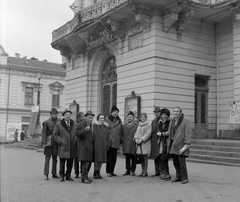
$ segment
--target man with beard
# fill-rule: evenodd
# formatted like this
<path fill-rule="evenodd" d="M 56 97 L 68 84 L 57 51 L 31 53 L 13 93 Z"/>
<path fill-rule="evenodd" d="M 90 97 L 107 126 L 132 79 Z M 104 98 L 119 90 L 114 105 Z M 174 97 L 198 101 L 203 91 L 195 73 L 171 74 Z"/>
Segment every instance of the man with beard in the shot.
<path fill-rule="evenodd" d="M 66 175 L 66 180 L 71 181 L 73 181 L 72 177 L 71 179 L 71 175 L 73 164 L 73 159 L 75 155 L 74 152 L 76 144 L 74 126 L 74 122 L 71 118 L 72 113 L 70 110 L 66 109 L 62 114 L 63 115 L 63 119 L 56 124 L 54 128 L 53 137 L 55 141 L 59 144 L 59 148 L 58 153 L 60 160 L 60 168 L 59 172 L 60 176 L 60 181 L 63 182 Z M 67 161 L 67 169 L 65 174 L 65 164 Z"/>
<path fill-rule="evenodd" d="M 42 137 L 42 145 L 44 148 L 45 161 L 44 166 L 44 180 L 49 180 L 48 176 L 49 174 L 49 163 L 52 156 L 52 177 L 55 178 L 59 178 L 59 176 L 57 174 L 57 162 L 58 148 L 58 144 L 53 140 L 52 135 L 54 127 L 59 120 L 57 119 L 58 112 L 56 108 L 52 108 L 50 112 L 50 118 L 47 120 L 43 122 Z"/>
<path fill-rule="evenodd" d="M 77 136 L 78 148 L 78 160 L 81 161 L 82 165 L 82 183 L 89 184 L 93 181 L 89 180 L 88 175 L 93 159 L 93 128 L 92 121 L 95 114 L 94 115 L 90 110 L 86 112 L 85 116 L 85 120 L 80 123 L 76 129 L 75 134 Z"/>
<path fill-rule="evenodd" d="M 152 121 L 151 126 L 151 149 L 150 158 L 154 159 L 155 173 L 155 174 L 150 177 L 160 176 L 160 158 L 158 154 L 158 137 L 157 135 L 159 127 L 160 117 L 161 111 L 160 107 L 155 107 L 154 111 L 153 111 L 155 115 L 155 119 Z"/>

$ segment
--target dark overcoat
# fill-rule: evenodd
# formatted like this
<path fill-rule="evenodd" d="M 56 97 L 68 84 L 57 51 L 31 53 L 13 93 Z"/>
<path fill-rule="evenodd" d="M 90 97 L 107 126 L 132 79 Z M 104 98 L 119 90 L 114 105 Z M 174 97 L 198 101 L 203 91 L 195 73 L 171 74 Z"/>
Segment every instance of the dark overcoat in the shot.
<path fill-rule="evenodd" d="M 89 125 L 86 121 L 87 120 L 85 120 L 78 124 L 78 125 L 75 132 L 76 138 L 77 136 L 78 151 L 77 158 L 78 156 L 78 161 L 93 161 L 93 131 L 92 133 L 93 127 L 91 123 L 90 128 L 90 130 L 86 130 L 85 128 Z"/>
<path fill-rule="evenodd" d="M 101 125 L 97 123 L 96 123 L 94 124 L 93 125 L 93 132 L 94 150 L 94 160 L 95 162 L 99 162 L 106 163 L 107 159 L 107 149 L 109 137 L 109 130 L 107 126 Z"/>
<path fill-rule="evenodd" d="M 70 127 L 69 131 L 68 128 L 64 119 L 63 119 L 57 123 L 54 128 L 53 135 L 54 140 L 58 143 L 58 152 L 59 158 L 72 158 L 75 156 L 74 152 L 76 143 L 75 140 L 75 132 L 73 128 L 74 128 L 74 121 L 72 120 L 70 120 Z"/>
<path fill-rule="evenodd" d="M 191 140 L 192 130 L 190 121 L 185 118 L 184 117 L 183 113 L 182 116 L 183 116 L 181 122 L 177 127 L 175 130 L 175 135 L 174 132 L 174 122 L 175 118 L 171 121 L 168 132 L 167 133 L 169 134 L 168 151 L 169 154 L 173 154 L 180 155 L 179 152 L 182 148 L 183 148 L 184 144 L 190 144 Z M 188 157 L 189 155 L 189 149 L 186 150 L 186 151 L 181 154 L 182 155 Z"/>
<path fill-rule="evenodd" d="M 110 131 L 109 137 L 110 135 L 109 146 L 112 148 L 119 149 L 120 144 L 121 132 L 122 122 L 120 118 L 118 117 L 117 116 L 117 120 L 118 121 L 114 122 L 114 119 L 112 115 L 109 115 L 106 119 L 107 124 L 108 122 L 109 128 L 109 133 Z"/>
<path fill-rule="evenodd" d="M 157 158 L 158 150 L 159 146 L 158 148 L 158 138 L 157 133 L 159 130 L 159 122 L 160 118 L 155 118 L 151 123 L 151 147 L 150 158 L 154 159 Z"/>
<path fill-rule="evenodd" d="M 42 125 L 43 126 L 42 131 L 42 145 L 45 145 L 47 143 L 47 139 L 48 137 L 53 135 L 53 131 L 56 124 L 56 123 L 60 121 L 60 119 L 57 119 L 55 122 L 52 118 L 48 118 L 50 119 L 44 121 Z M 46 146 L 44 149 L 44 155 L 58 155 L 58 144 L 52 137 L 51 139 L 51 146 Z"/>
<path fill-rule="evenodd" d="M 133 122 L 130 126 L 128 123 L 123 124 L 122 129 L 122 136 L 123 150 L 123 154 L 135 154 L 136 152 L 136 145 L 134 141 L 134 136 L 136 132 L 138 125 L 138 123 L 137 122 Z"/>

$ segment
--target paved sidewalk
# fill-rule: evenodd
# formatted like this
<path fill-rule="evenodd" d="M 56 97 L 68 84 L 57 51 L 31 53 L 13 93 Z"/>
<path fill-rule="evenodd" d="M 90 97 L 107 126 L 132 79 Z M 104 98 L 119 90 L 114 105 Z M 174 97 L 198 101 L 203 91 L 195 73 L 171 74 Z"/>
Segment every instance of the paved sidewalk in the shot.
<path fill-rule="evenodd" d="M 76 179 L 72 182 L 67 181 L 61 182 L 57 179 L 50 178 L 49 182 L 43 180 L 43 173 L 44 155 L 35 151 L 15 148 L 6 148 L 2 145 L 0 146 L 1 158 L 1 202 L 92 202 L 157 202 L 161 201 L 168 202 L 239 202 L 240 176 L 239 167 L 233 167 L 192 163 L 188 162 L 189 183 L 184 185 L 177 183 L 173 183 L 169 181 L 165 182 L 157 178 L 145 177 L 147 178 L 127 176 L 129 177 L 121 176 L 125 171 L 125 163 L 123 158 L 119 157 L 116 166 L 116 173 L 119 176 L 110 178 L 105 175 L 105 164 L 102 169 L 103 180 L 93 180 L 93 184 L 87 185 L 81 183 L 80 178 Z M 153 174 L 153 161 L 149 159 L 149 175 Z M 169 161 L 170 170 L 173 179 L 175 172 L 171 161 Z M 140 174 L 140 166 L 138 165 L 136 174 Z M 92 178 L 93 169 L 90 170 L 90 177 Z"/>

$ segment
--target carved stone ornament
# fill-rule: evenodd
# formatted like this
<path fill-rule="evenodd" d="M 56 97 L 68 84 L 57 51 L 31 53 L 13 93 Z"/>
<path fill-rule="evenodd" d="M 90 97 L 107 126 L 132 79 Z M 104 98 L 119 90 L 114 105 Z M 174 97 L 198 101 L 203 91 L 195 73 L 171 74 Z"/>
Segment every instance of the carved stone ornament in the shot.
<path fill-rule="evenodd" d="M 177 3 L 179 4 L 169 7 L 171 8 L 166 8 L 165 12 L 164 10 L 163 23 L 163 27 L 164 31 L 168 32 L 172 25 L 178 20 L 178 16 L 180 12 L 183 8 L 184 4 L 182 3 Z"/>
<path fill-rule="evenodd" d="M 144 28 L 152 26 L 151 25 L 151 16 L 149 10 L 144 8 L 138 7 L 135 3 L 131 3 L 133 4 L 130 4 L 130 11 L 134 13 L 135 15 L 135 19 L 136 21 L 141 23 L 142 24 Z"/>
<path fill-rule="evenodd" d="M 72 56 L 72 53 L 70 49 L 66 48 L 61 48 L 60 50 L 60 54 L 65 57 L 66 57 L 68 61 L 70 61 Z"/>
<path fill-rule="evenodd" d="M 111 26 L 111 30 L 115 36 L 116 35 L 120 37 L 120 38 L 124 36 L 125 34 L 125 30 L 122 24 L 122 22 L 112 19 L 109 19 L 105 22 Z"/>
<path fill-rule="evenodd" d="M 235 18 L 236 20 L 240 20 L 240 3 L 238 3 L 231 8 L 231 9 L 234 13 L 235 14 Z"/>
<path fill-rule="evenodd" d="M 191 8 L 189 9 L 188 9 L 184 11 L 179 14 L 179 19 L 175 22 L 174 27 L 176 28 L 177 32 L 177 33 L 181 35 L 182 31 L 183 32 L 187 25 L 191 23 L 192 21 L 192 19 L 196 11 L 197 10 L 195 10 Z"/>
<path fill-rule="evenodd" d="M 131 35 L 139 33 L 143 31 L 142 28 L 141 23 L 136 23 L 132 25 L 130 31 L 131 31 Z"/>

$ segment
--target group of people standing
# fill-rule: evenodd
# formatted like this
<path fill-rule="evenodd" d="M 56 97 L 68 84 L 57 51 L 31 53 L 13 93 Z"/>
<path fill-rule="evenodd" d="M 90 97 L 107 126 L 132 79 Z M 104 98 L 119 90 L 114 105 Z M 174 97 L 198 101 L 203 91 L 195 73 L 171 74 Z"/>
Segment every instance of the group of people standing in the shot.
<path fill-rule="evenodd" d="M 95 115 L 90 110 L 85 113 L 81 112 L 77 113 L 76 121 L 71 120 L 72 112 L 67 109 L 62 113 L 63 117 L 61 120 L 57 118 L 58 112 L 54 107 L 50 112 L 50 118 L 43 123 L 42 140 L 42 144 L 44 148 L 45 161 L 44 170 L 44 179 L 48 181 L 49 169 L 49 161 L 52 156 L 52 178 L 60 178 L 61 183 L 65 180 L 73 181 L 71 175 L 74 164 L 75 178 L 78 178 L 80 173 L 82 183 L 89 184 L 93 181 L 88 177 L 92 162 L 94 162 L 94 171 L 93 175 L 94 179 L 102 179 L 101 172 L 102 163 L 106 163 L 106 172 L 108 177 L 113 177 L 118 176 L 114 173 L 117 160 L 117 152 L 122 143 L 126 166 L 126 171 L 123 175 L 130 175 L 135 176 L 136 164 L 136 155 L 141 156 L 141 165 L 142 171 L 139 177 L 144 177 L 148 176 L 148 158 L 154 158 L 155 173 L 152 177 L 158 176 L 164 180 L 170 180 L 171 176 L 169 172 L 168 159 L 173 157 L 173 163 L 176 170 L 176 178 L 171 182 L 176 182 L 180 181 L 184 184 L 188 183 L 188 177 L 186 163 L 186 158 L 189 154 L 189 150 L 191 135 L 191 129 L 190 122 L 184 116 L 180 107 L 174 108 L 174 118 L 170 119 L 170 111 L 166 108 L 155 107 L 154 111 L 156 118 L 150 123 L 146 113 L 141 113 L 140 117 L 138 122 L 132 110 L 127 115 L 127 121 L 123 124 L 119 116 L 119 109 L 113 105 L 110 116 L 105 117 L 103 113 L 98 114 L 95 124 L 92 119 Z M 57 155 L 60 160 L 59 177 L 57 173 Z"/>

